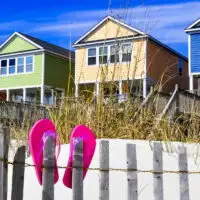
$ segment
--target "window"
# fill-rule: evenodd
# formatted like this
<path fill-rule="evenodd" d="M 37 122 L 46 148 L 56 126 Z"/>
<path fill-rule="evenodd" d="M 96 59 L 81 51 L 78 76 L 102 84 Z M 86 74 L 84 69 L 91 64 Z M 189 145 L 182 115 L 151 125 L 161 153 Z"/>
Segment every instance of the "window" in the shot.
<path fill-rule="evenodd" d="M 131 44 L 122 44 L 122 62 L 130 62 L 131 60 L 132 47 Z"/>
<path fill-rule="evenodd" d="M 96 63 L 96 48 L 92 48 L 88 49 L 88 65 L 95 65 Z"/>
<path fill-rule="evenodd" d="M 1 75 L 6 75 L 7 73 L 7 60 L 1 60 Z"/>
<path fill-rule="evenodd" d="M 32 56 L 28 56 L 27 58 L 26 56 L 26 72 L 32 72 L 33 70 L 33 57 Z"/>
<path fill-rule="evenodd" d="M 106 64 L 108 61 L 108 48 L 106 47 L 100 47 L 99 50 L 99 64 Z"/>
<path fill-rule="evenodd" d="M 113 45 L 115 46 L 111 46 L 110 49 L 110 63 L 115 63 L 119 62 L 119 57 L 120 49 L 118 45 Z"/>
<path fill-rule="evenodd" d="M 183 75 L 182 74 L 182 69 L 183 65 L 182 60 L 180 57 L 178 60 L 178 66 L 179 76 Z"/>
<path fill-rule="evenodd" d="M 24 57 L 19 57 L 13 58 L 2 60 L 0 60 L 0 75 L 5 75 L 20 74 L 26 72 L 33 72 L 33 64 L 34 64 L 33 60 L 33 56 L 28 56 Z"/>
<path fill-rule="evenodd" d="M 20 58 L 18 58 L 17 61 L 17 73 L 23 73 L 24 71 L 24 58 L 22 57 Z"/>
<path fill-rule="evenodd" d="M 15 74 L 15 59 L 9 59 L 9 74 Z"/>

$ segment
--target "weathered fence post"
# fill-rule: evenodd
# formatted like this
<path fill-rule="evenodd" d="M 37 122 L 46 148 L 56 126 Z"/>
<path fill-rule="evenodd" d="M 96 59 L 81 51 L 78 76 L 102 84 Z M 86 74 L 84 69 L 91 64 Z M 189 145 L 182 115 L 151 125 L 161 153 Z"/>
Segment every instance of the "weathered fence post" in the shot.
<path fill-rule="evenodd" d="M 26 149 L 25 146 L 19 147 L 15 155 L 14 160 L 13 172 L 12 183 L 12 191 L 11 200 L 23 200 L 23 196 L 24 182 L 24 178 L 25 160 L 25 153 Z"/>
<path fill-rule="evenodd" d="M 46 141 L 44 145 L 43 158 L 43 168 L 44 166 L 43 173 L 43 177 L 42 181 L 43 185 L 42 200 L 54 200 L 54 157 L 55 145 L 55 141 L 53 137 L 51 136 L 49 136 Z"/>
<path fill-rule="evenodd" d="M 134 144 L 127 144 L 127 171 L 128 169 L 127 173 L 128 189 L 128 200 L 138 200 L 138 188 L 137 171 L 137 166 L 136 149 L 136 145 Z"/>
<path fill-rule="evenodd" d="M 3 127 L 3 124 L 0 124 L 0 160 L 1 158 L 0 163 L 0 200 L 7 200 L 7 184 L 8 162 L 8 155 L 9 141 L 10 131 L 8 127 L 7 128 Z"/>
<path fill-rule="evenodd" d="M 108 141 L 102 140 L 104 141 L 100 141 L 100 171 L 101 169 L 100 174 L 100 195 L 99 200 L 109 200 L 109 141 Z"/>
<path fill-rule="evenodd" d="M 72 181 L 72 186 L 73 200 L 83 200 L 83 147 L 83 141 L 81 141 L 77 144 L 76 144 L 73 157 L 73 164 Z"/>
<path fill-rule="evenodd" d="M 191 199 L 189 197 L 189 183 L 187 169 L 188 171 L 187 156 L 187 152 L 186 147 L 182 146 L 180 146 L 179 149 L 179 168 L 180 172 L 181 172 L 179 176 L 180 190 L 180 200 L 187 200 Z"/>
<path fill-rule="evenodd" d="M 154 142 L 153 153 L 153 168 L 154 172 L 155 172 L 153 176 L 154 178 L 154 196 L 155 200 L 163 200 L 163 175 L 162 170 L 163 170 L 162 153 L 162 143 Z"/>

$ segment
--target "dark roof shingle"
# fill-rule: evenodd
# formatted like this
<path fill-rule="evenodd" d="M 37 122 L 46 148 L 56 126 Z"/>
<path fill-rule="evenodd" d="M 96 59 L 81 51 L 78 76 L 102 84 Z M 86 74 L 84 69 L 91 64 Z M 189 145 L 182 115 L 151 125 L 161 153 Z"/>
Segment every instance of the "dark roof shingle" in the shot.
<path fill-rule="evenodd" d="M 37 38 L 31 36 L 23 33 L 19 32 L 19 34 L 23 35 L 23 36 L 40 46 L 44 48 L 45 50 L 50 51 L 56 54 L 60 54 L 60 55 L 68 58 L 75 59 L 75 54 L 74 52 L 69 50 L 53 44 L 47 42 Z"/>

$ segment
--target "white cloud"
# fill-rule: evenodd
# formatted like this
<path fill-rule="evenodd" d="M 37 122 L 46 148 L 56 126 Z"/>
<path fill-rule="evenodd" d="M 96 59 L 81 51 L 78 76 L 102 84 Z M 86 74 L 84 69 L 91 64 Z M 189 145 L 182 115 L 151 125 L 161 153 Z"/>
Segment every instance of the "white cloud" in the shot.
<path fill-rule="evenodd" d="M 65 22 L 58 23 L 60 22 L 56 23 L 46 24 L 39 25 L 41 26 L 33 29 L 32 28 L 32 32 L 42 32 L 59 31 L 79 31 L 79 33 L 81 29 L 84 29 L 92 26 L 95 22 L 91 21 L 87 21 L 89 22 L 80 22 L 74 23 L 76 22 L 70 23 Z"/>
<path fill-rule="evenodd" d="M 196 1 L 197 2 L 188 2 L 176 4 L 169 4 L 149 6 L 138 6 L 133 8 L 121 9 L 114 9 L 110 11 L 111 14 L 120 18 L 128 23 L 133 26 L 149 33 L 165 42 L 171 40 L 172 43 L 187 42 L 185 33 L 183 29 L 187 26 L 199 17 L 200 17 L 199 11 L 200 9 L 200 2 Z M 57 18 L 61 20 L 70 19 L 77 22 L 79 25 L 82 23 L 84 27 L 89 29 L 92 23 L 101 20 L 104 16 L 108 14 L 108 10 L 91 10 L 93 11 L 87 10 L 89 11 L 75 11 L 63 14 Z M 81 31 L 74 27 L 74 32 L 79 31 L 81 37 Z"/>
<path fill-rule="evenodd" d="M 188 1 L 183 3 L 175 4 L 154 5 L 144 6 L 140 6 L 132 7 L 125 9 L 113 9 L 108 12 L 108 9 L 102 10 L 94 10 L 74 11 L 66 13 L 62 13 L 56 16 L 52 17 L 48 17 L 48 16 L 44 19 L 39 16 L 33 21 L 29 20 L 27 21 L 21 20 L 17 20 L 9 22 L 1 23 L 0 21 L 0 31 L 24 31 L 27 33 L 32 34 L 32 33 L 41 35 L 42 33 L 56 36 L 57 34 L 58 37 L 63 36 L 68 37 L 71 31 L 72 37 L 77 38 L 81 36 L 92 27 L 102 19 L 105 15 L 111 14 L 118 18 L 119 17 L 134 27 L 135 27 L 151 34 L 156 38 L 166 43 L 187 43 L 187 36 L 184 31 L 184 28 L 189 25 L 200 16 L 199 12 L 200 8 L 200 1 L 192 2 Z"/>

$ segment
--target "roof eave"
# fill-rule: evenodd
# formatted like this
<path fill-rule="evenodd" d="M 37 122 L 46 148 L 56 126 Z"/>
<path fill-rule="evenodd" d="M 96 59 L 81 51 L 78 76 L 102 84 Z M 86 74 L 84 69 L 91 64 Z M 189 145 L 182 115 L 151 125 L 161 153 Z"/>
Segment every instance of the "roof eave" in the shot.
<path fill-rule="evenodd" d="M 90 30 L 87 32 L 80 38 L 75 42 L 73 44 L 73 48 L 76 44 L 77 46 L 80 42 L 81 41 L 93 32 L 93 31 L 107 20 L 109 19 L 121 25 L 126 27 L 127 28 L 128 28 L 133 31 L 138 33 L 139 34 L 143 35 L 147 34 L 143 32 L 135 28 L 134 28 L 127 24 L 119 20 L 118 20 L 111 16 L 107 16 L 104 18 L 98 23 Z"/>

